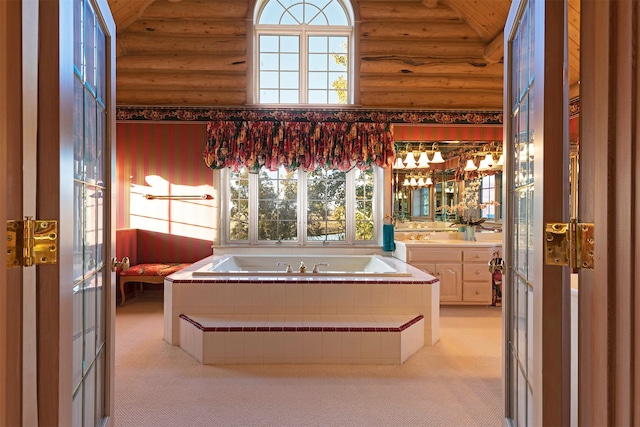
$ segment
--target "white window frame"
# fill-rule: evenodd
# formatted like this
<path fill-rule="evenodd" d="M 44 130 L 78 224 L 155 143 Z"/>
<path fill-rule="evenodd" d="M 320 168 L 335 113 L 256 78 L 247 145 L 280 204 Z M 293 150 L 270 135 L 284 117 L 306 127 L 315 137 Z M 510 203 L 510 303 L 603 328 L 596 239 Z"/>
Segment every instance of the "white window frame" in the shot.
<path fill-rule="evenodd" d="M 263 105 L 310 105 L 314 106 L 341 105 L 352 105 L 354 101 L 354 64 L 355 60 L 354 35 L 354 14 L 349 0 L 339 0 L 345 10 L 346 15 L 351 25 L 347 26 L 331 25 L 261 25 L 257 23 L 264 7 L 270 0 L 258 1 L 255 9 L 253 25 L 253 58 L 254 64 L 252 76 L 253 82 L 253 103 Z M 340 36 L 347 37 L 348 43 L 347 92 L 347 104 L 327 104 L 319 103 L 309 104 L 308 99 L 308 38 L 313 35 L 332 36 Z M 260 35 L 299 36 L 299 59 L 300 63 L 299 72 L 299 103 L 260 103 L 260 52 L 259 39 Z"/>
<path fill-rule="evenodd" d="M 230 215 L 231 206 L 230 201 L 230 184 L 231 172 L 229 168 L 222 169 L 220 178 L 221 212 L 221 224 L 225 224 L 221 231 L 221 243 L 226 246 L 246 245 L 251 246 L 289 246 L 298 247 L 305 246 L 309 247 L 346 246 L 379 246 L 379 224 L 382 217 L 383 183 L 383 170 L 375 165 L 372 169 L 373 181 L 372 209 L 373 219 L 373 236 L 371 240 L 356 240 L 356 202 L 355 191 L 356 187 L 355 174 L 355 169 L 347 172 L 347 182 L 345 207 L 346 215 L 346 240 L 331 240 L 307 241 L 306 228 L 307 198 L 307 174 L 299 169 L 298 174 L 298 193 L 297 198 L 298 208 L 297 213 L 298 241 L 270 241 L 258 240 L 258 174 L 249 174 L 249 189 L 248 193 L 249 207 L 249 228 L 247 240 L 230 240 L 230 233 L 231 220 Z"/>

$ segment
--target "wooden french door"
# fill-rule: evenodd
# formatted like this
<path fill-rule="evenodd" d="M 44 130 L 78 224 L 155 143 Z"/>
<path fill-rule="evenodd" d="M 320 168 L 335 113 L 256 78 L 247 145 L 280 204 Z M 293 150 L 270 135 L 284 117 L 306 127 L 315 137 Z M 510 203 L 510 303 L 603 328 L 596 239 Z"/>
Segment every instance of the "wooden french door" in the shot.
<path fill-rule="evenodd" d="M 640 44 L 640 8 L 637 1 L 618 1 L 582 0 L 581 5 L 581 34 L 580 105 L 580 168 L 579 217 L 582 222 L 594 222 L 595 257 L 593 270 L 581 270 L 579 274 L 579 426 L 635 426 L 640 425 L 640 277 L 640 237 L 638 231 L 640 204 L 640 159 L 638 147 L 638 126 L 640 110 L 638 48 Z"/>
<path fill-rule="evenodd" d="M 566 5 L 564 1 L 515 0 L 512 4 L 505 30 L 505 133 L 504 142 L 506 157 L 504 177 L 505 224 L 504 341 L 505 414 L 508 425 L 519 426 L 569 425 L 570 393 L 570 339 L 569 268 L 544 265 L 544 239 L 545 223 L 569 222 L 568 165 L 568 97 L 566 56 L 567 38 L 565 33 Z"/>
<path fill-rule="evenodd" d="M 58 221 L 57 264 L 7 269 L 5 256 L 1 258 L 0 275 L 8 286 L 0 292 L 0 305 L 10 308 L 10 320 L 1 309 L 0 348 L 8 358 L 0 357 L 0 425 L 37 425 L 92 426 L 113 423 L 115 281 L 108 261 L 115 248 L 111 220 L 114 216 L 115 154 L 115 27 L 106 0 L 32 1 L 1 2 L 0 24 L 8 23 L 11 51 L 0 53 L 3 69 L 0 80 L 4 87 L 11 87 L 10 96 L 0 116 L 7 129 L 3 129 L 0 160 L 3 167 L 2 188 L 2 253 L 5 254 L 5 220 L 32 214 L 24 207 L 33 192 L 35 218 Z M 15 290 L 27 287 L 31 275 L 34 280 L 33 295 Z M 28 65 L 21 64 L 21 58 L 32 58 Z M 36 44 L 26 43 L 31 36 L 36 36 Z"/>

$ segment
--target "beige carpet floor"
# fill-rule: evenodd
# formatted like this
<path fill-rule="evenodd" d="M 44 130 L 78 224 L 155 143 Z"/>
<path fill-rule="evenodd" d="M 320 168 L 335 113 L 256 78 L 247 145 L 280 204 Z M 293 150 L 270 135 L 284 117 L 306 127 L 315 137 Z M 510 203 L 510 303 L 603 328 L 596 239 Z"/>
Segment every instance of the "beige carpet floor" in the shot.
<path fill-rule="evenodd" d="M 116 351 L 115 426 L 131 426 L 354 426 L 502 426 L 503 406 L 501 371 L 501 309 L 494 307 L 443 307 L 441 311 L 441 341 L 434 347 L 425 347 L 400 366 L 305 365 L 217 366 L 203 366 L 179 348 L 163 342 L 162 299 L 145 296 L 128 302 L 116 312 Z"/>

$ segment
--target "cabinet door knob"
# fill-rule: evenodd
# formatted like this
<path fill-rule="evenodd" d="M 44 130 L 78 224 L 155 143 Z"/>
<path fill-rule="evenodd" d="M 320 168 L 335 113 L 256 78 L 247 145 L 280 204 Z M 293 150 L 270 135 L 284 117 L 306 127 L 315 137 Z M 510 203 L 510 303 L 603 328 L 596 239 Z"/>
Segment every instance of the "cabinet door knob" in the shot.
<path fill-rule="evenodd" d="M 475 292 L 476 295 L 479 295 L 480 293 L 477 289 Z"/>
<path fill-rule="evenodd" d="M 479 259 L 480 257 L 481 256 L 477 254 L 475 257 L 475 258 Z"/>
<path fill-rule="evenodd" d="M 478 270 L 476 270 L 476 274 L 479 275 L 480 273 L 480 271 Z"/>

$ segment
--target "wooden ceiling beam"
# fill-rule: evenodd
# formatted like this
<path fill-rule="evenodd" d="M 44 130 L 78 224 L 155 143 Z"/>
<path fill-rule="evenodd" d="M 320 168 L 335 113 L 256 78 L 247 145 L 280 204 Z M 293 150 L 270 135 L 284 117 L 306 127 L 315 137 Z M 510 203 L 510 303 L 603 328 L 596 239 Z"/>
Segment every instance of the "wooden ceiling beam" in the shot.
<path fill-rule="evenodd" d="M 490 63 L 495 63 L 501 61 L 504 55 L 504 33 L 501 31 L 493 40 L 486 45 L 483 56 L 485 60 Z"/>
<path fill-rule="evenodd" d="M 116 31 L 118 34 L 125 30 L 142 15 L 145 9 L 151 5 L 156 0 L 108 0 L 109 5 L 116 25 Z"/>

